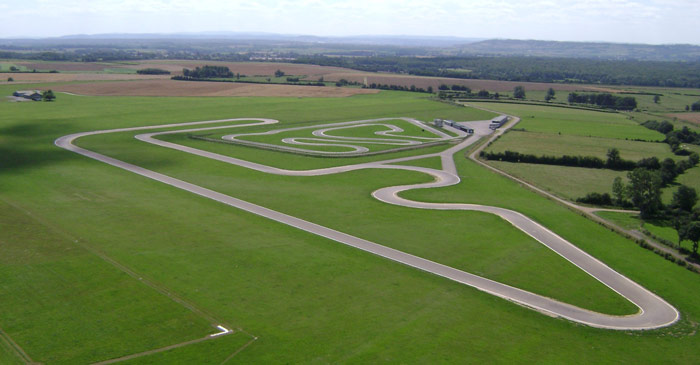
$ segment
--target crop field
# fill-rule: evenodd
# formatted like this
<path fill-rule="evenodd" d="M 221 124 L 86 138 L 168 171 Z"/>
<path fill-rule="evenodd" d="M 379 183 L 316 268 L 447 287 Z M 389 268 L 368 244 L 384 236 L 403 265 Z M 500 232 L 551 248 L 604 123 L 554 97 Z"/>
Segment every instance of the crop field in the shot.
<path fill-rule="evenodd" d="M 684 120 L 694 124 L 700 126 L 700 113 L 694 112 L 690 112 L 692 113 L 683 113 L 669 114 L 670 117 Z"/>
<path fill-rule="evenodd" d="M 440 103 L 416 93 L 382 92 L 341 98 L 76 96 L 61 94 L 55 103 L 0 103 L 0 173 L 2 177 L 0 259 L 0 363 L 38 362 L 63 364 L 90 363 L 121 358 L 125 364 L 168 363 L 433 362 L 694 362 L 700 343 L 696 334 L 700 313 L 698 277 L 565 208 L 475 164 L 458 152 L 454 158 L 462 181 L 451 187 L 408 191 L 401 195 L 422 201 L 481 203 L 520 211 L 671 303 L 681 312 L 681 321 L 667 328 L 639 332 L 604 330 L 550 317 L 464 285 L 338 243 L 54 147 L 56 138 L 75 132 L 233 118 L 273 118 L 280 121 L 276 128 L 386 118 L 405 127 L 399 136 L 422 136 L 423 130 L 394 120 L 400 117 L 429 121 L 437 117 L 462 121 L 491 119 L 495 113 Z M 633 304 L 498 216 L 481 212 L 414 209 L 385 204 L 370 195 L 381 187 L 432 181 L 433 177 L 414 171 L 367 169 L 313 177 L 272 175 L 135 140 L 136 131 L 86 136 L 76 142 L 80 147 L 296 217 L 513 286 L 602 313 L 625 315 L 638 311 Z M 281 168 L 308 169 L 439 152 L 450 146 L 438 146 L 371 157 L 317 158 L 195 139 L 183 133 L 159 136 L 161 140 Z M 563 118 L 567 134 L 585 136 L 576 123 L 589 123 L 605 137 L 622 141 L 631 133 L 653 140 L 659 136 L 615 114 L 605 114 L 601 122 L 594 114 L 526 110 L 539 116 L 517 126 L 550 134 L 552 119 Z M 376 137 L 377 127 L 338 129 L 332 134 L 345 137 Z M 441 166 L 437 156 L 403 163 L 432 168 Z M 236 133 L 271 130 L 267 127 L 240 128 Z M 15 86 L 0 85 L 0 92 L 11 93 Z M 215 130 L 216 137 L 231 131 Z"/>
<path fill-rule="evenodd" d="M 144 80 L 134 81 L 81 83 L 57 85 L 54 90 L 84 95 L 105 96 L 276 96 L 299 97 L 342 97 L 360 94 L 376 94 L 378 90 L 351 88 L 304 86 L 269 84 L 255 84 L 224 82 L 194 82 L 169 80 L 169 78 L 157 77 L 158 80 Z M 112 76 L 129 77 L 129 75 L 108 75 Z"/>
<path fill-rule="evenodd" d="M 111 81 L 140 80 L 169 79 L 168 75 L 144 75 L 132 74 L 110 73 L 45 73 L 3 73 L 0 80 L 0 84 L 4 84 L 35 83 L 44 82 L 48 83 L 71 82 Z M 8 82 L 6 78 L 13 77 L 14 82 Z"/>
<path fill-rule="evenodd" d="M 501 92 L 512 93 L 514 87 L 519 85 L 523 86 L 528 90 L 541 91 L 543 92 L 552 87 L 562 92 L 579 91 L 588 92 L 608 90 L 602 87 L 591 85 L 551 84 L 543 83 L 488 80 L 433 77 L 367 72 L 355 71 L 348 72 L 344 70 L 340 72 L 332 72 L 324 75 L 324 81 L 337 81 L 344 79 L 353 82 L 364 83 L 366 78 L 368 84 L 377 83 L 409 87 L 413 85 L 424 88 L 431 87 L 436 90 L 440 85 L 445 84 L 449 86 L 455 85 L 466 86 L 476 92 L 483 89 L 493 92 Z"/>

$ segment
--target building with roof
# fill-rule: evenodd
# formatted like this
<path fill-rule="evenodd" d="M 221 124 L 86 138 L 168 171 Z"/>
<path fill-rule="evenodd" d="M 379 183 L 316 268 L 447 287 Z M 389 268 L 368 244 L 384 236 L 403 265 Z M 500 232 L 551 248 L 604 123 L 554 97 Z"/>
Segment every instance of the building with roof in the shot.
<path fill-rule="evenodd" d="M 41 101 L 42 99 L 42 94 L 40 90 L 21 90 L 13 92 L 13 96 L 18 97 L 20 97 L 36 101 Z"/>
<path fill-rule="evenodd" d="M 490 123 L 489 128 L 494 130 L 500 127 L 505 124 L 508 120 L 508 116 L 506 115 L 500 115 L 500 116 L 493 118 Z"/>

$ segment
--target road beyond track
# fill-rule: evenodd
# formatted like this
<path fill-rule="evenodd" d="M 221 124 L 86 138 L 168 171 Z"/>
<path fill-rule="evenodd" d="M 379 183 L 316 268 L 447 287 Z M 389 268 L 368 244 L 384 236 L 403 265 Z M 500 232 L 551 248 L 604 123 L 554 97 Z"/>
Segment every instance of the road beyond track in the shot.
<path fill-rule="evenodd" d="M 475 135 L 440 153 L 428 154 L 367 163 L 311 170 L 297 171 L 277 168 L 155 139 L 157 135 L 272 124 L 277 120 L 256 118 L 239 118 L 232 119 L 116 129 L 77 133 L 58 138 L 55 142 L 57 146 L 93 159 L 190 192 L 359 249 L 471 286 L 477 289 L 544 313 L 594 327 L 621 330 L 647 330 L 671 325 L 679 319 L 679 313 L 675 308 L 658 296 L 627 278 L 526 216 L 515 211 L 497 207 L 473 204 L 432 203 L 411 201 L 400 197 L 399 193 L 408 190 L 450 186 L 460 182 L 452 156 L 492 132 L 486 127 L 488 121 L 466 123 L 475 129 Z M 140 134 L 135 138 L 149 143 L 267 173 L 291 176 L 318 176 L 368 168 L 409 170 L 425 173 L 434 177 L 435 181 L 429 183 L 381 188 L 372 193 L 375 198 L 386 203 L 419 209 L 462 210 L 480 211 L 497 215 L 557 253 L 637 306 L 640 310 L 635 315 L 619 316 L 597 313 L 469 273 L 347 234 L 190 183 L 75 146 L 73 142 L 79 137 L 108 133 L 137 131 L 243 121 L 254 122 L 250 123 Z M 322 125 L 316 126 L 326 131 L 337 126 L 355 125 L 390 124 L 390 120 L 401 119 L 418 125 L 444 138 L 450 138 L 446 134 L 411 118 L 384 118 L 378 119 Z M 442 159 L 442 170 L 412 166 L 391 164 L 434 156 Z M 325 135 L 323 131 L 314 135 L 320 137 L 338 138 Z M 341 143 L 352 144 L 352 139 L 344 138 Z M 389 133 L 383 132 L 377 134 L 387 137 Z"/>

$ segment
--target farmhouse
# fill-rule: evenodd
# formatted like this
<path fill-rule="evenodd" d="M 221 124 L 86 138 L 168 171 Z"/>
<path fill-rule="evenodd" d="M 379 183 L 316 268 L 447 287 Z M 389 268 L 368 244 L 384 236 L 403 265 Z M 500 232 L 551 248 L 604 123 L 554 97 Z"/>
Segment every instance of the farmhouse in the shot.
<path fill-rule="evenodd" d="M 493 118 L 490 123 L 489 128 L 494 130 L 500 127 L 508 121 L 508 116 L 504 115 L 500 115 L 500 116 Z"/>
<path fill-rule="evenodd" d="M 18 91 L 14 91 L 13 96 L 18 97 L 22 97 L 28 99 L 30 99 L 36 101 L 40 101 L 42 100 L 42 96 L 41 91 L 37 90 L 22 90 Z"/>

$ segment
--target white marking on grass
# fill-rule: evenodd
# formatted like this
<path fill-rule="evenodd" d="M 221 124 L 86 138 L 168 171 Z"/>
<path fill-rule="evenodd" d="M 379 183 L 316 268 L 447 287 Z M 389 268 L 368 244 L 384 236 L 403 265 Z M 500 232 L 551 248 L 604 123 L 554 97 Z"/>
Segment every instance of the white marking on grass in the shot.
<path fill-rule="evenodd" d="M 226 328 L 221 325 L 217 325 L 216 327 L 221 331 L 213 334 L 210 334 L 209 337 L 214 337 L 223 335 L 228 334 L 234 332 L 231 330 Z"/>

